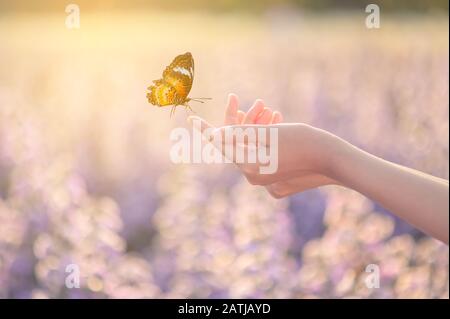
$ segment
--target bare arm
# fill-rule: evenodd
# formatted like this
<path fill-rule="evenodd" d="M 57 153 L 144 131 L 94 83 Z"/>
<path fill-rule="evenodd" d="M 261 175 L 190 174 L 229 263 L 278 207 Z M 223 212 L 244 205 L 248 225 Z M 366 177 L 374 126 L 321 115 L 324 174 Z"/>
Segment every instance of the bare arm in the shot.
<path fill-rule="evenodd" d="M 445 180 L 383 160 L 359 149 L 345 142 L 337 149 L 332 177 L 345 186 L 353 189 L 376 201 L 394 214 L 415 226 L 430 235 L 448 244 L 449 236 L 449 183 Z"/>
<path fill-rule="evenodd" d="M 273 174 L 261 174 L 257 165 L 238 164 L 238 166 L 251 184 L 264 186 L 272 196 L 279 198 L 320 186 L 332 184 L 339 185 L 353 189 L 376 201 L 394 214 L 430 235 L 448 244 L 449 236 L 449 185 L 448 181 L 392 163 L 372 155 L 358 148 L 330 133 L 302 123 L 282 124 L 282 116 L 264 105 L 263 101 L 257 101 L 246 114 L 239 110 L 237 96 L 230 95 L 226 110 L 225 123 L 228 127 L 276 127 L 278 131 L 278 170 Z M 200 129 L 212 128 L 210 124 L 198 117 Z M 270 143 L 264 147 L 271 147 Z M 223 127 L 215 130 L 223 130 Z"/>

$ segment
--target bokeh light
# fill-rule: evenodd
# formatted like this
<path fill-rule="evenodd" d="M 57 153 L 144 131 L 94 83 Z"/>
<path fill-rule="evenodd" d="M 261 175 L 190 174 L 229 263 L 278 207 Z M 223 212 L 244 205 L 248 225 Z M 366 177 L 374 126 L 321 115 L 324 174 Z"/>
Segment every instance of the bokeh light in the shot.
<path fill-rule="evenodd" d="M 193 105 L 197 113 L 216 125 L 222 122 L 226 96 L 230 91 L 239 94 L 245 110 L 255 98 L 263 98 L 269 106 L 282 111 L 289 122 L 305 122 L 326 129 L 383 158 L 448 179 L 449 83 L 448 13 L 383 17 L 381 29 L 369 30 L 364 26 L 365 11 L 309 13 L 282 5 L 259 7 L 257 15 L 244 11 L 155 10 L 151 8 L 111 11 L 81 7 L 81 29 L 66 29 L 64 8 L 35 12 L 5 10 L 0 17 L 0 298 L 432 298 L 449 298 L 448 247 L 411 227 L 359 193 L 338 187 L 326 187 L 279 200 L 271 199 L 264 189 L 250 185 L 231 165 L 174 165 L 169 160 L 169 131 L 175 127 L 186 126 L 184 109 L 169 119 L 170 109 L 159 109 L 146 103 L 146 89 L 175 55 L 190 51 L 196 60 L 196 76 L 191 96 L 213 97 L 209 103 Z M 378 264 L 381 272 L 380 289 L 368 289 L 364 282 L 368 264 Z M 78 264 L 81 275 L 79 290 L 65 287 L 66 265 Z"/>

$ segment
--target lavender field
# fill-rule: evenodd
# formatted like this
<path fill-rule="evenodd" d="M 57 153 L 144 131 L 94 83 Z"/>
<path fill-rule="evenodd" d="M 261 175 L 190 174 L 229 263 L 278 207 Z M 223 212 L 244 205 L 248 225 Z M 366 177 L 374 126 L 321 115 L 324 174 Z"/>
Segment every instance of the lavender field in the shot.
<path fill-rule="evenodd" d="M 0 14 L 0 298 L 408 298 L 449 298 L 449 247 L 426 236 L 360 194 L 340 187 L 325 187 L 275 201 L 263 189 L 250 185 L 232 165 L 171 164 L 169 132 L 175 127 L 186 126 L 186 111 L 178 110 L 175 117 L 169 118 L 170 109 L 160 109 L 148 104 L 145 90 L 175 55 L 190 51 L 196 60 L 196 73 L 191 96 L 213 97 L 208 103 L 193 105 L 197 113 L 217 125 L 221 124 L 227 93 L 236 92 L 248 108 L 256 97 L 282 112 L 287 122 L 303 122 L 324 128 L 381 157 L 447 179 L 449 175 L 449 67 L 448 16 L 426 17 L 383 17 L 381 29 L 366 29 L 363 14 L 306 16 L 273 10 L 261 16 L 194 13 L 164 13 L 90 14 L 82 16 L 80 30 L 68 30 L 64 23 L 65 15 Z M 365 283 L 368 264 L 378 264 L 381 274 L 380 288 L 370 290 Z M 75 263 L 80 269 L 80 288 L 66 288 L 67 266 Z"/>

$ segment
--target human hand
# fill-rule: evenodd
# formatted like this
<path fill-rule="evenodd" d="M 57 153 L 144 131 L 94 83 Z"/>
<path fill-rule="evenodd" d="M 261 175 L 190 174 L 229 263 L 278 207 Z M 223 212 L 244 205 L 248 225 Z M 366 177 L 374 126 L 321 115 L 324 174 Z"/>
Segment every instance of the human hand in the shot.
<path fill-rule="evenodd" d="M 251 184 L 263 185 L 274 197 L 278 198 L 319 186 L 331 184 L 338 184 L 355 190 L 376 201 L 396 215 L 434 237 L 448 244 L 448 181 L 381 159 L 358 148 L 332 134 L 305 124 L 295 123 L 290 124 L 282 123 L 282 115 L 266 107 L 262 101 L 257 100 L 247 113 L 239 111 L 237 97 L 230 94 L 226 110 L 225 127 L 214 128 L 200 117 L 190 117 L 191 121 L 196 119 L 197 128 L 208 137 L 221 137 L 211 141 L 224 153 L 224 145 L 234 149 L 233 156 L 238 148 L 255 147 L 257 151 L 276 148 L 277 160 L 277 170 L 270 174 L 262 174 L 260 170 L 262 163 L 236 163 Z M 226 133 L 246 129 L 255 130 L 260 129 L 276 129 L 278 138 L 274 140 L 262 139 L 258 140 L 258 134 L 253 142 L 247 135 L 247 140 L 237 139 L 235 133 L 230 141 L 224 138 Z"/>
<path fill-rule="evenodd" d="M 255 128 L 262 127 L 278 129 L 278 170 L 272 174 L 261 174 L 260 163 L 253 164 L 249 163 L 236 163 L 251 184 L 265 186 L 271 195 L 277 198 L 283 197 L 312 188 L 330 184 L 338 184 L 335 180 L 329 177 L 328 172 L 331 168 L 331 159 L 330 152 L 333 148 L 333 143 L 336 137 L 329 133 L 304 124 L 282 124 L 282 114 L 264 105 L 263 100 L 256 100 L 252 107 L 246 112 L 239 110 L 239 103 L 236 95 L 230 94 L 228 100 L 224 122 L 225 126 L 216 130 L 216 134 L 230 128 Z M 197 119 L 201 122 L 200 129 L 203 133 L 212 126 L 199 117 L 190 117 L 191 120 Z M 270 148 L 270 144 L 256 146 Z M 299 144 L 302 147 L 294 147 Z M 233 144 L 234 149 L 238 147 Z"/>

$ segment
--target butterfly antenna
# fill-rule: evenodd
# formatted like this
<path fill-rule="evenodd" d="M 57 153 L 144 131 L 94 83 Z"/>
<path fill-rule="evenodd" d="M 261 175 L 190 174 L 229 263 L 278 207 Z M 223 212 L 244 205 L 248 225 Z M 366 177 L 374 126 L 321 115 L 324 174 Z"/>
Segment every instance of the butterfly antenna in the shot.
<path fill-rule="evenodd" d="M 203 103 L 205 102 L 201 100 L 210 100 L 213 98 L 207 98 L 201 97 L 203 98 L 190 98 L 190 100 L 202 103 Z"/>

